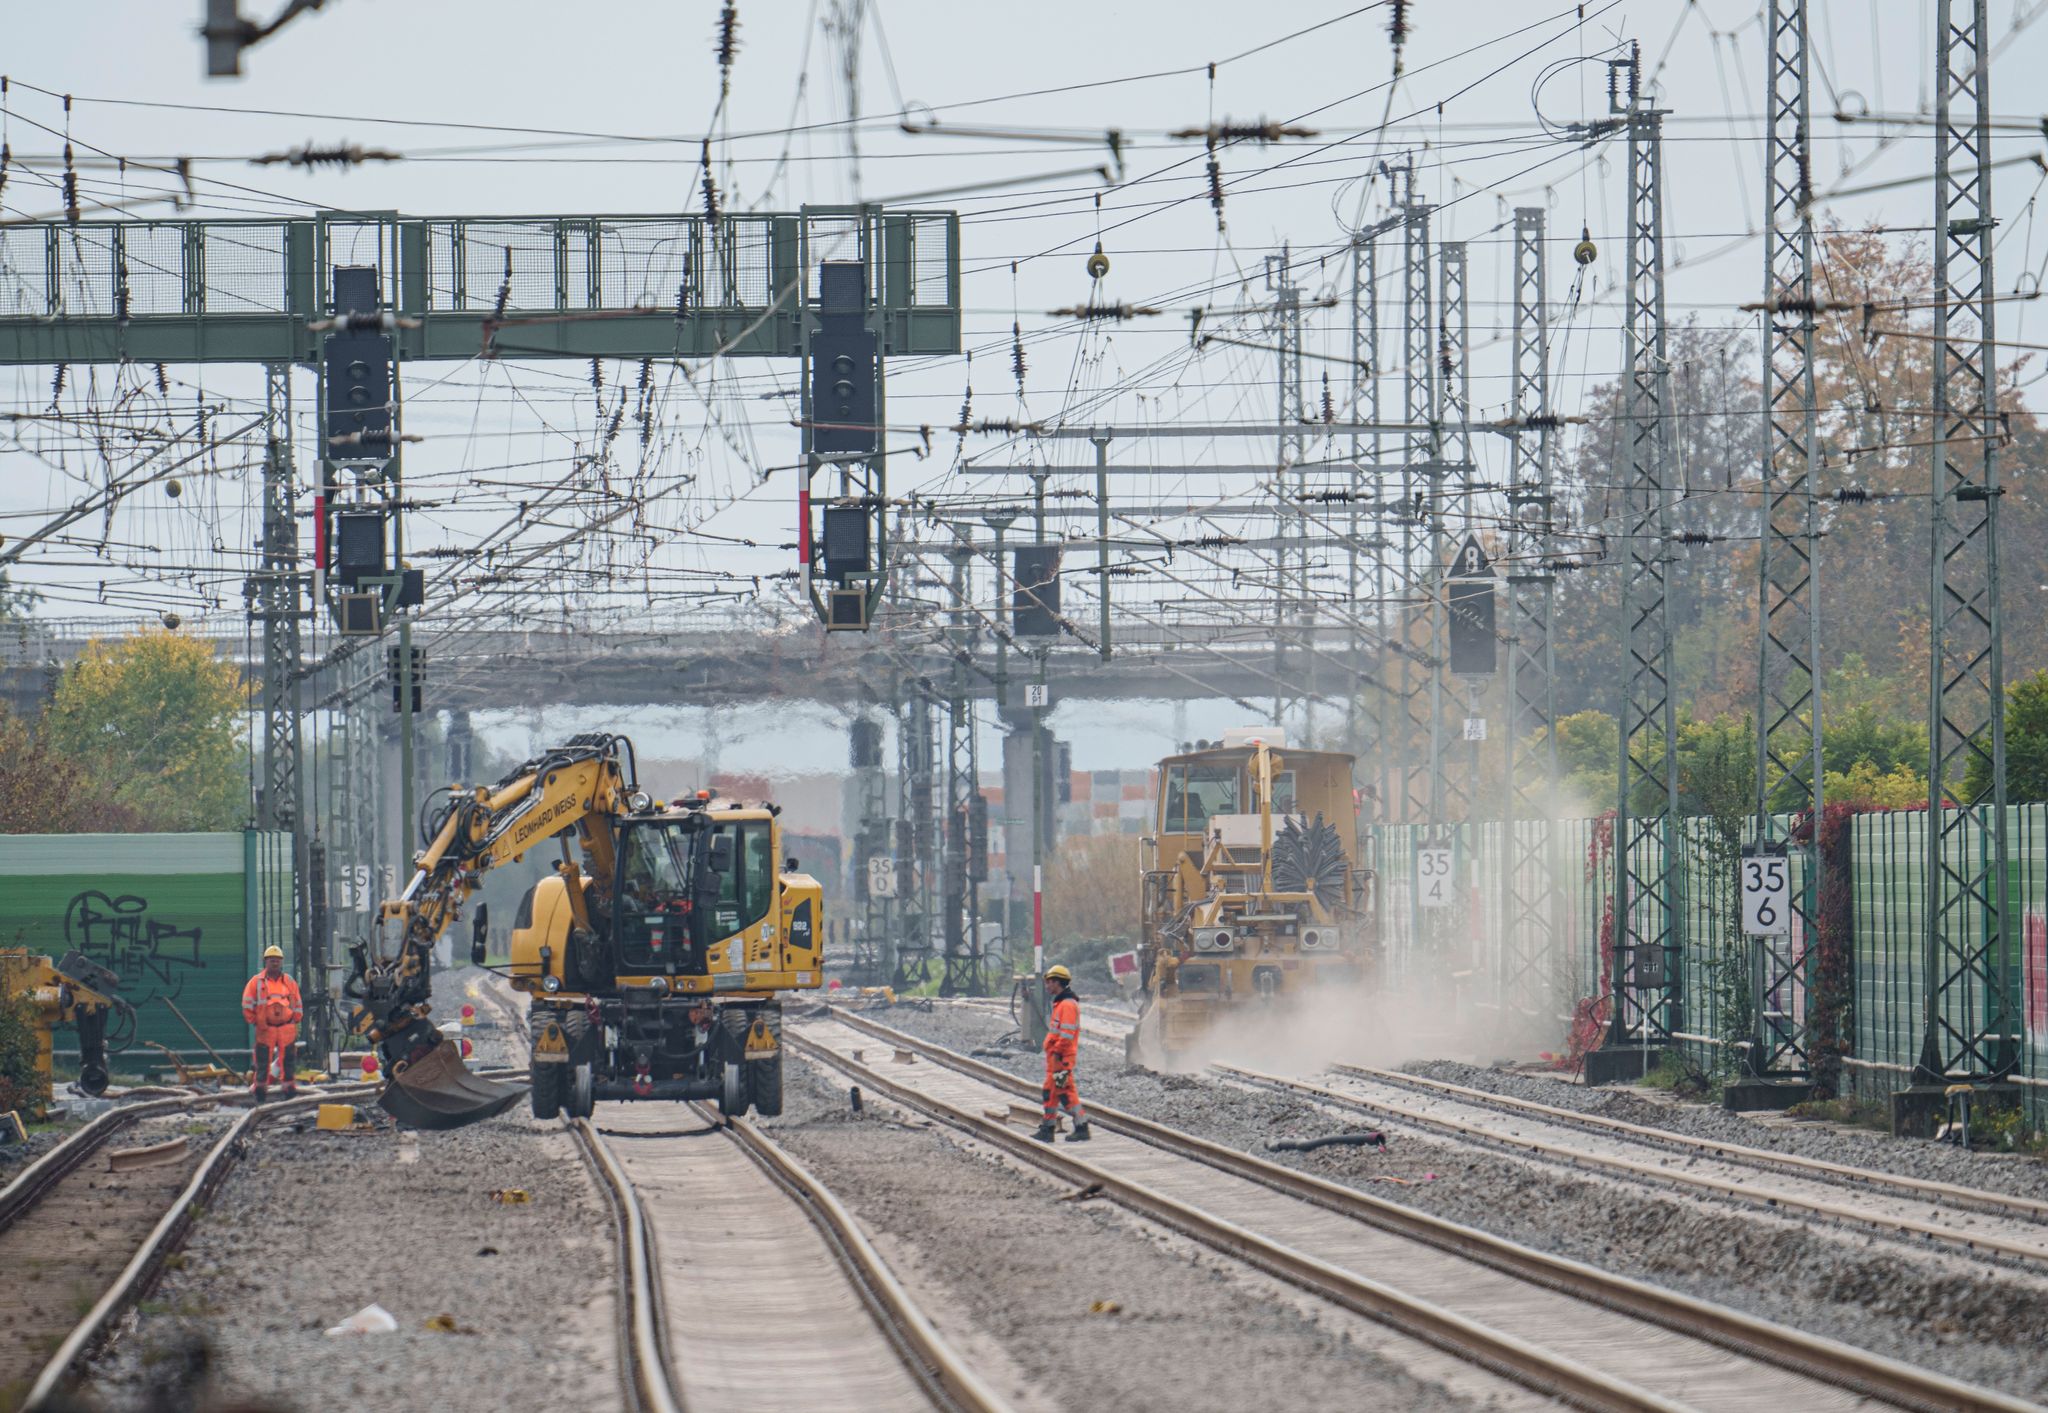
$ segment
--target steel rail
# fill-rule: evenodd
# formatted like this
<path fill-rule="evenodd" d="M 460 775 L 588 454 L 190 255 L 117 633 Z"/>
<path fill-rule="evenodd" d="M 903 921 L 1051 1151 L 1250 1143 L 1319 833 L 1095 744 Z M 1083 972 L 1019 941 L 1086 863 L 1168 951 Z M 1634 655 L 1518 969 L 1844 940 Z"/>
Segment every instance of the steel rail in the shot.
<path fill-rule="evenodd" d="M 245 1091 L 227 1091 L 137 1102 L 105 1111 L 30 1163 L 0 1191 L 0 1232 L 5 1230 L 26 1213 L 53 1188 L 119 1132 L 144 1119 L 218 1106 L 247 1104 L 249 1097 Z M 356 1084 L 309 1093 L 303 1097 L 330 1100 L 361 1098 L 379 1088 L 372 1084 Z M 484 1077 L 504 1077 L 505 1071 L 485 1071 Z"/>
<path fill-rule="evenodd" d="M 122 1312 L 144 1293 L 162 1269 L 164 1261 L 182 1241 L 196 1215 L 195 1209 L 219 1188 L 244 1150 L 246 1137 L 257 1126 L 331 1100 L 335 1095 L 322 1093 L 261 1105 L 246 1110 L 211 1148 L 115 1280 L 52 1355 L 21 1406 L 25 1413 L 45 1408 L 78 1363 Z"/>
<path fill-rule="evenodd" d="M 1339 1062 L 1328 1068 L 1382 1082 L 1451 1096 L 1483 1106 L 1551 1118 L 1580 1127 L 1593 1128 L 1758 1166 L 1775 1166 L 1876 1187 L 1889 1187 L 1914 1196 L 1929 1196 L 2006 1215 L 2048 1223 L 2048 1201 L 1870 1169 L 1667 1130 L 1413 1074 Z"/>
<path fill-rule="evenodd" d="M 969 1413 L 1005 1413 L 1010 1405 L 989 1387 L 950 1345 L 893 1272 L 853 1216 L 830 1190 L 796 1159 L 750 1120 L 739 1119 L 728 1122 L 725 1130 L 805 1209 L 840 1258 L 841 1264 L 899 1351 L 921 1380 L 942 1395 L 941 1402 Z"/>
<path fill-rule="evenodd" d="M 1338 1091 L 1306 1081 L 1218 1062 L 1211 1067 L 1219 1072 L 1260 1086 L 1298 1093 L 1363 1114 L 1387 1116 L 1448 1132 L 1466 1141 L 1518 1150 L 1571 1165 L 1686 1187 L 1748 1204 L 1787 1208 L 1974 1250 L 1980 1250 L 2035 1263 L 2048 1262 L 2048 1249 L 1989 1235 L 1970 1235 L 1951 1227 L 1907 1217 L 1884 1216 L 1856 1206 L 1775 1190 L 1752 1190 L 1738 1182 L 1617 1155 L 1590 1153 L 1518 1134 L 1505 1133 L 1449 1116 L 1431 1113 L 1386 1100 Z"/>
<path fill-rule="evenodd" d="M 1035 1142 L 1000 1122 L 955 1107 L 888 1078 L 870 1068 L 785 1029 L 783 1041 L 907 1107 L 968 1132 L 1079 1187 L 1093 1187 L 1132 1210 L 1260 1270 L 1454 1355 L 1576 1406 L 1608 1413 L 1677 1413 L 1683 1406 L 1549 1352 L 1514 1336 L 1493 1330 L 1437 1305 L 1330 1264 L 1057 1149 Z M 1091 1105 L 1091 1118 L 1104 1125 L 1105 1109 Z"/>
<path fill-rule="evenodd" d="M 26 1413 L 45 1407 L 75 1367 L 92 1350 L 116 1318 L 145 1294 L 186 1235 L 198 1208 L 223 1184 L 243 1150 L 243 1141 L 256 1127 L 328 1102 L 363 1098 L 378 1091 L 378 1085 L 354 1085 L 252 1106 L 242 1113 L 208 1152 L 117 1277 L 48 1361 L 20 1407 Z M 138 1118 L 239 1100 L 239 1094 L 215 1094 L 148 1102 L 105 1114 L 38 1160 L 38 1167 L 63 1153 L 61 1164 L 38 1174 L 25 1169 L 0 1197 L 11 1202 L 6 1220 L 10 1223 L 33 1209 L 32 1205 L 103 1146 L 108 1138 Z M 101 1120 L 119 1116 L 123 1122 L 97 1127 Z M 483 1071 L 486 1077 L 502 1077 L 506 1071 Z"/>
<path fill-rule="evenodd" d="M 1101 1127 L 1541 1286 L 1702 1340 L 1747 1357 L 1913 1409 L 1992 1409 L 2020 1413 L 2037 1405 L 1827 1339 L 1782 1327 L 1724 1307 L 1528 1247 L 1092 1102 L 1090 1119 Z M 1039 1090 L 1019 1078 L 924 1039 L 834 1008 L 830 1018 L 895 1046 L 921 1053 L 944 1067 L 1013 1093 L 1036 1098 Z M 978 1116 L 967 1115 L 978 1132 L 1000 1132 L 1016 1151 L 1045 1153 L 1045 1147 Z M 830 1054 L 830 1062 L 845 1070 L 852 1062 Z M 808 1053 L 824 1053 L 821 1046 L 799 1040 Z M 906 1089 L 875 1074 L 882 1087 Z"/>
<path fill-rule="evenodd" d="M 684 1405 L 676 1393 L 661 1315 L 659 1284 L 654 1275 L 653 1236 L 631 1182 L 589 1120 L 576 1117 L 567 1125 L 586 1161 L 615 1210 L 620 1241 L 621 1345 L 627 1378 L 622 1380 L 645 1413 L 683 1413 Z"/>
<path fill-rule="evenodd" d="M 1358 1112 L 1393 1116 L 1477 1141 L 1525 1151 L 1580 1167 L 1604 1169 L 1638 1178 L 1695 1188 L 1748 1204 L 1803 1211 L 1896 1234 L 2033 1263 L 2048 1262 L 2048 1246 L 2026 1244 L 1908 1217 L 1892 1217 L 1854 1206 L 1777 1191 L 1757 1191 L 1739 1183 L 1615 1155 L 1590 1153 L 1369 1097 L 1331 1089 L 1308 1081 L 1223 1062 L 1211 1062 L 1209 1069 L 1248 1083 L 1296 1092 Z M 1637 1124 L 1407 1073 L 1336 1062 L 1328 1070 L 1376 1082 L 1446 1096 L 1488 1108 L 1615 1134 L 1736 1164 L 1842 1181 L 1912 1199 L 1931 1198 L 1946 1205 L 2024 1221 L 2048 1223 L 2048 1202 L 1763 1149 Z M 1118 1039 L 1107 1027 L 1090 1025 L 1084 1013 L 1083 1032 L 1105 1040 Z M 986 1002 L 955 1002 L 973 1009 L 987 1009 Z"/>
<path fill-rule="evenodd" d="M 5 1230 L 35 1206 L 47 1192 L 76 1169 L 117 1133 L 148 1117 L 179 1113 L 240 1099 L 242 1095 L 214 1094 L 146 1101 L 107 1110 L 36 1158 L 0 1191 L 0 1230 Z"/>

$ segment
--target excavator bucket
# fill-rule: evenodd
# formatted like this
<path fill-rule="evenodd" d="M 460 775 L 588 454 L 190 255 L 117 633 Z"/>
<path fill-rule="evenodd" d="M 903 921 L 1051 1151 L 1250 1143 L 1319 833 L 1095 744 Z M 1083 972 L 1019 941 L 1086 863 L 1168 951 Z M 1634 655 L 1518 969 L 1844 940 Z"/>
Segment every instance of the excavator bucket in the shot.
<path fill-rule="evenodd" d="M 418 1129 L 451 1129 L 488 1119 L 512 1107 L 525 1095 L 525 1086 L 509 1085 L 481 1078 L 468 1071 L 453 1040 L 443 1039 L 431 1052 L 391 1078 L 379 1098 L 379 1104 L 401 1124 Z"/>

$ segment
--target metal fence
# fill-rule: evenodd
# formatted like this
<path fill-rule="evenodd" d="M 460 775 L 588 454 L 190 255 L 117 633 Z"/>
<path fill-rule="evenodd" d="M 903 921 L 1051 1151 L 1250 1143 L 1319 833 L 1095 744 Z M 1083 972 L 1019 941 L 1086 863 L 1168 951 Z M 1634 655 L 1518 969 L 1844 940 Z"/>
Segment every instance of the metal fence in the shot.
<path fill-rule="evenodd" d="M 1390 989 L 1441 984 L 1456 1006 L 1497 1007 L 1505 1003 L 1519 953 L 1534 960 L 1536 1007 L 1562 1053 L 1576 1007 L 1603 994 L 1613 981 L 1601 958 L 1601 930 L 1615 887 L 1610 827 L 1606 820 L 1518 821 L 1527 868 L 1551 870 L 1547 891 L 1538 876 L 1515 879 L 1521 896 L 1550 896 L 1552 906 L 1509 936 L 1503 824 L 1491 820 L 1439 830 L 1417 825 L 1372 825 L 1364 843 L 1378 877 L 1383 977 Z M 1909 1082 L 1926 1027 L 1923 916 L 1927 872 L 1925 811 L 1856 813 L 1848 822 L 1851 1010 L 1843 1082 L 1848 1091 L 1876 1100 Z M 1674 934 L 1679 1003 L 1673 1028 L 1683 1050 L 1712 1073 L 1733 1074 L 1751 1007 L 1761 1006 L 1802 1026 L 1812 997 L 1814 956 L 1795 916 L 1791 946 L 1802 973 L 1775 990 L 1759 987 L 1754 942 L 1742 934 L 1734 888 L 1735 860 L 1754 832 L 1751 821 L 1730 829 L 1705 819 L 1686 819 L 1673 834 L 1679 857 Z M 2019 999 L 2020 1079 L 2032 1123 L 2048 1125 L 2048 804 L 2010 806 L 2008 836 L 2012 914 L 2019 922 L 2005 985 Z M 1433 843 L 1453 848 L 1453 900 L 1439 911 L 1422 907 L 1417 881 L 1418 850 Z M 1962 1030 L 1982 1028 L 1995 1017 L 1994 999 L 1979 985 L 1950 988 L 1947 1020 Z M 1955 843 L 1958 850 L 1985 850 L 1995 836 L 1979 809 Z M 1795 849 L 1792 886 L 1799 894 L 1815 886 Z"/>
<path fill-rule="evenodd" d="M 204 1062 L 207 1047 L 246 1055 L 249 1034 L 240 1010 L 241 993 L 265 946 L 275 942 L 293 954 L 291 836 L 277 831 L 243 831 L 222 833 L 0 836 L 0 944 L 58 957 L 74 949 L 115 974 L 138 1019 L 133 1035 L 115 1037 L 117 1072 L 141 1071 L 163 1063 L 158 1044 Z M 75 1054 L 75 1037 L 65 1030 L 56 1038 L 59 1051 Z"/>

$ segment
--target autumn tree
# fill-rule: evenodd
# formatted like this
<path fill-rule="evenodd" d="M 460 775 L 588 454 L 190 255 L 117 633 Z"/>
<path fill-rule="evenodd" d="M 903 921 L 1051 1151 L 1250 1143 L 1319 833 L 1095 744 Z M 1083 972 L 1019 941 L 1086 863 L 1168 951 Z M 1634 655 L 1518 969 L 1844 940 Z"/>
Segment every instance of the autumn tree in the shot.
<path fill-rule="evenodd" d="M 46 713 L 41 734 L 51 750 L 75 761 L 87 779 L 113 799 L 134 809 L 149 829 L 171 831 L 240 829 L 246 821 L 246 753 L 242 733 L 246 694 L 236 668 L 217 659 L 210 644 L 168 631 L 150 631 L 109 644 L 95 640 L 63 673 Z"/>
<path fill-rule="evenodd" d="M 130 832 L 143 828 L 142 814 L 132 806 L 118 800 L 97 780 L 90 777 L 81 759 L 55 751 L 42 734 L 0 705 L 0 834 L 115 832 Z"/>
<path fill-rule="evenodd" d="M 1912 723 L 1923 717 L 1928 672 L 1927 580 L 1930 549 L 1932 345 L 1931 264 L 1924 240 L 1877 231 L 1835 229 L 1821 233 L 1816 257 L 1815 406 L 1820 534 L 1813 544 L 1824 691 L 1823 722 L 1836 710 L 1837 672 L 1853 665 L 1859 696 L 1883 723 Z M 1688 324 L 1670 330 L 1668 392 L 1673 528 L 1684 538 L 1667 552 L 1672 601 L 1670 679 L 1680 710 L 1701 719 L 1754 709 L 1757 661 L 1757 566 L 1764 507 L 1764 432 L 1755 331 Z M 1560 459 L 1557 510 L 1564 554 L 1585 567 L 1560 573 L 1552 630 L 1560 713 L 1616 709 L 1622 663 L 1620 581 L 1626 561 L 1628 451 L 1619 381 L 1590 392 L 1582 431 Z M 2001 445 L 2001 537 L 2007 547 L 2048 542 L 2048 488 L 2023 472 L 2048 460 L 2048 436 L 2022 403 L 2015 383 L 2024 361 L 1999 369 L 2008 441 Z M 2012 672 L 2048 666 L 2048 614 L 2033 610 L 2034 575 L 2008 579 L 2004 654 Z M 1917 766 L 1905 754 L 1863 756 L 1880 779 Z M 1857 761 L 1830 759 L 1827 769 L 1847 776 Z"/>

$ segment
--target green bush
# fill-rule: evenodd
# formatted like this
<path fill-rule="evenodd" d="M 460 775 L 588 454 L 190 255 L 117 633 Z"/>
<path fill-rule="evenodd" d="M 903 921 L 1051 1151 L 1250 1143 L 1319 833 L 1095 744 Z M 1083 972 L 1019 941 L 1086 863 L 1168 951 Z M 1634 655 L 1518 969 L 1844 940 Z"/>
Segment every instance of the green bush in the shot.
<path fill-rule="evenodd" d="M 2048 799 L 2048 670 L 2041 670 L 2008 685 L 2005 715 L 2006 789 L 2008 804 L 2031 803 Z M 1963 783 L 1964 798 L 1974 801 L 1988 799 L 1991 784 L 1989 762 L 1972 754 Z M 1948 781 L 1953 790 L 1953 776 Z"/>
<path fill-rule="evenodd" d="M 27 997 L 0 997 L 0 1111 L 19 1110 L 26 1116 L 36 1115 L 42 1104 L 41 1086 L 36 1070 L 38 1043 L 33 1005 Z"/>

